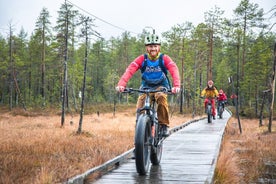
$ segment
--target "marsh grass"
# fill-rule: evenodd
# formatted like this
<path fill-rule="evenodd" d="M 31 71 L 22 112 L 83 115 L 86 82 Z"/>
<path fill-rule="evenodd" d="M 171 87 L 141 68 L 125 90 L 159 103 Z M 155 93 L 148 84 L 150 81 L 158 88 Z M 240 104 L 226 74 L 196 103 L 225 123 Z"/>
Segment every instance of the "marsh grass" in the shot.
<path fill-rule="evenodd" d="M 276 163 L 276 151 L 275 146 L 276 136 L 275 121 L 273 121 L 273 130 L 271 134 L 267 132 L 267 119 L 264 126 L 259 127 L 259 119 L 241 119 L 242 129 L 242 133 L 240 134 L 237 123 L 237 119 L 231 118 L 228 123 L 226 129 L 223 142 L 220 153 L 216 170 L 216 177 L 215 182 L 216 184 L 241 183 L 258 183 L 259 179 L 263 178 L 270 179 L 275 178 L 276 167 L 267 169 L 266 163 Z"/>
<path fill-rule="evenodd" d="M 135 107 L 119 108 L 115 115 L 107 110 L 102 107 L 91 110 L 89 114 L 84 115 L 82 133 L 77 135 L 79 120 L 79 114 L 67 114 L 65 120 L 65 127 L 60 126 L 61 117 L 57 110 L 53 109 L 49 109 L 41 111 L 24 111 L 21 109 L 10 111 L 6 109 L 0 111 L 0 183 L 7 184 L 19 183 L 22 184 L 44 184 L 61 183 L 72 177 L 82 173 L 111 159 L 125 152 L 133 147 L 133 141 L 135 121 Z M 239 133 L 237 121 L 235 118 L 231 118 L 227 125 L 216 169 L 215 184 L 250 183 L 256 183 L 261 178 L 271 178 L 276 176 L 268 173 L 276 173 L 275 167 L 268 167 L 276 163 L 276 154 L 275 143 L 276 139 L 275 120 L 273 123 L 272 133 L 267 133 L 267 124 L 260 128 L 258 119 L 241 119 L 243 134 Z M 175 113 L 171 118 L 171 128 L 175 126 L 179 125 L 192 119 L 192 117 L 186 114 L 182 115 Z M 98 117 L 97 111 L 101 112 Z"/>
<path fill-rule="evenodd" d="M 54 111 L 46 113 L 37 112 L 13 111 L 2 111 L 0 115 L 0 183 L 7 184 L 17 183 L 24 184 L 48 184 L 65 182 L 69 178 L 73 177 L 105 162 L 125 152 L 133 147 L 133 141 L 135 121 L 135 108 L 126 108 L 115 114 L 103 112 L 98 115 L 95 113 L 85 115 L 83 119 L 82 134 L 76 134 L 79 124 L 79 115 L 67 115 L 65 119 L 65 124 L 62 128 L 60 125 L 61 117 Z M 184 123 L 193 118 L 180 115 L 171 117 L 171 127 Z"/>

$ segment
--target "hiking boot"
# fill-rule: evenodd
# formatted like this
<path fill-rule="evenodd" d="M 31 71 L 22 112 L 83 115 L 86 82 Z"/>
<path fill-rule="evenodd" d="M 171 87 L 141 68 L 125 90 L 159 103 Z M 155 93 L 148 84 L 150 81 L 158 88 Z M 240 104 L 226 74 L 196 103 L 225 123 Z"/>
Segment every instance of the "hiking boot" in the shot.
<path fill-rule="evenodd" d="M 170 135 L 168 128 L 168 126 L 164 125 L 162 125 L 162 136 L 167 137 Z"/>

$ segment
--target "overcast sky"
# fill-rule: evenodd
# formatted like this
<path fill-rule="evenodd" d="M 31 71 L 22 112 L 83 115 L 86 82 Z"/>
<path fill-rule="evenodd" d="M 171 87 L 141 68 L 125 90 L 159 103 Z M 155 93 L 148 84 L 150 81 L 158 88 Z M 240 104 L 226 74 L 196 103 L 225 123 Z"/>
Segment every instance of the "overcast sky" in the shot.
<path fill-rule="evenodd" d="M 196 25 L 204 21 L 204 12 L 212 10 L 216 6 L 225 11 L 223 16 L 229 18 L 233 18 L 233 11 L 239 4 L 241 0 L 135 0 L 137 1 L 129 0 L 70 0 L 69 2 L 77 6 L 74 9 L 85 15 L 89 15 L 82 10 L 84 10 L 90 14 L 91 17 L 96 18 L 94 23 L 97 27 L 95 28 L 104 38 L 109 39 L 111 36 L 116 37 L 126 30 L 132 33 L 141 33 L 144 28 L 148 26 L 153 27 L 158 34 L 170 30 L 174 26 L 188 21 Z M 0 30 L 3 36 L 7 35 L 10 22 L 14 29 L 16 35 L 20 30 L 22 26 L 29 36 L 35 27 L 35 23 L 43 7 L 47 8 L 51 16 L 50 20 L 53 26 L 56 26 L 57 12 L 65 1 L 66 0 L 0 0 Z M 250 0 L 251 3 L 256 3 L 267 12 L 276 4 L 276 0 Z M 104 21 L 108 22 L 109 24 L 105 23 Z M 276 22 L 274 17 L 274 22 Z"/>

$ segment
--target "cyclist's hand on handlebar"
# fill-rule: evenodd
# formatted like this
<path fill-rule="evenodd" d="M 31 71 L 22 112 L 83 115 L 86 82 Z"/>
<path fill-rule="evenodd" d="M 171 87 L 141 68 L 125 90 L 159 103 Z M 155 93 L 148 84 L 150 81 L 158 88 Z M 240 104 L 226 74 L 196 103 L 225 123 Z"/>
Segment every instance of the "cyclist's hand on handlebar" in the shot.
<path fill-rule="evenodd" d="M 116 89 L 117 92 L 123 92 L 125 89 L 125 87 L 123 86 L 117 86 Z"/>
<path fill-rule="evenodd" d="M 171 90 L 173 94 L 176 94 L 180 92 L 180 88 L 178 87 L 173 87 L 172 90 Z"/>

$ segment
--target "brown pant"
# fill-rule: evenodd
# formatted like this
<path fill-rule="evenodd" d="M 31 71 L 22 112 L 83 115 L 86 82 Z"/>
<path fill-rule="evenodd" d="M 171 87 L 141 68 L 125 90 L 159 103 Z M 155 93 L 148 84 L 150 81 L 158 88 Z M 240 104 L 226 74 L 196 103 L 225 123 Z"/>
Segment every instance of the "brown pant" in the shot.
<path fill-rule="evenodd" d="M 158 119 L 159 123 L 164 125 L 169 126 L 169 111 L 167 99 L 167 94 L 160 92 L 156 92 L 158 93 L 154 93 L 150 94 L 151 99 L 154 97 L 158 105 L 157 109 Z M 137 109 L 142 108 L 144 105 L 145 100 L 146 96 L 146 94 L 141 94 L 143 95 L 140 95 L 137 101 Z"/>

